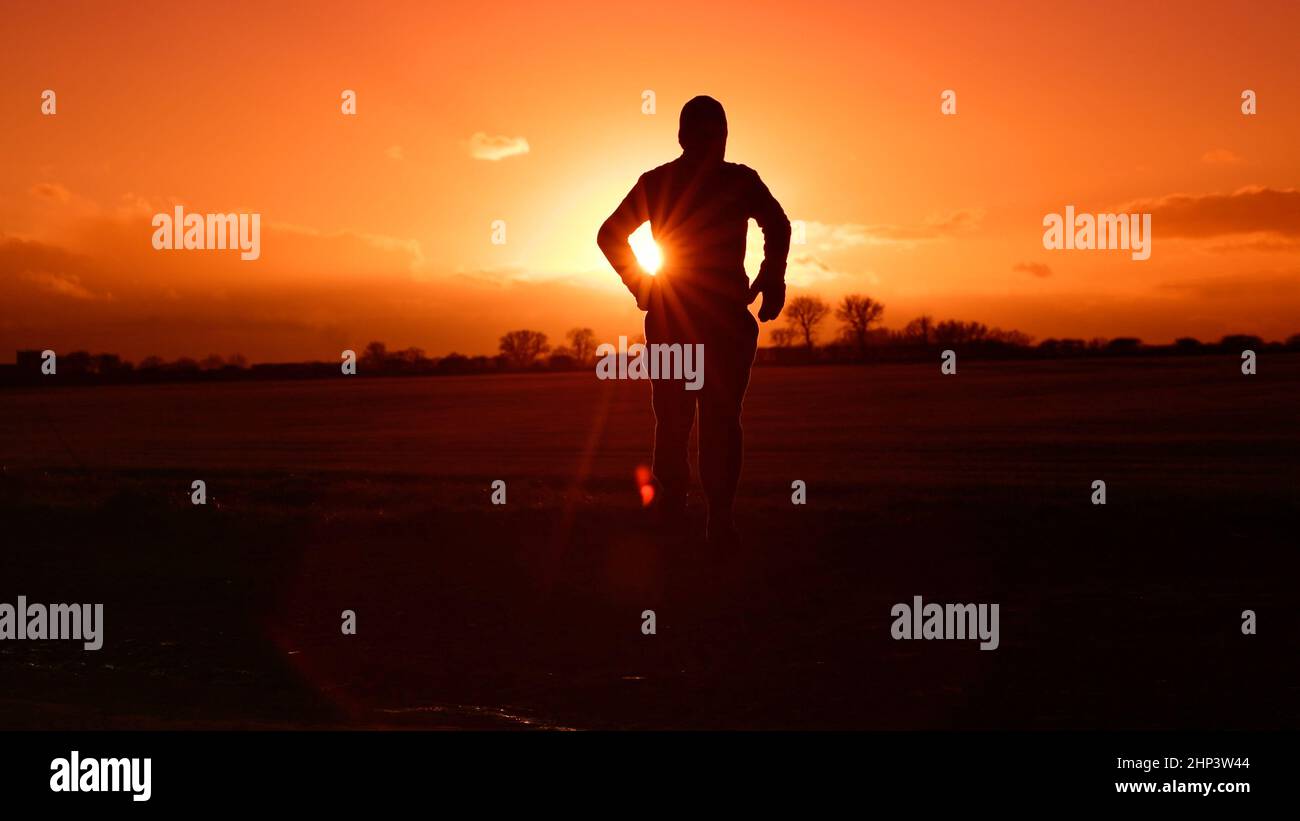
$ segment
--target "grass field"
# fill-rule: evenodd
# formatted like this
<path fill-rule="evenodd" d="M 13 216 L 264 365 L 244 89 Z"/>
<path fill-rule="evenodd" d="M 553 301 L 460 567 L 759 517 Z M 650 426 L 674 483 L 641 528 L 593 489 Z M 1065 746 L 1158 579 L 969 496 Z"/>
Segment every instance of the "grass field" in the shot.
<path fill-rule="evenodd" d="M 1230 357 L 962 363 L 956 376 L 941 376 L 937 364 L 755 369 L 745 411 L 747 460 L 738 509 L 744 549 L 719 557 L 694 537 L 663 545 L 639 500 L 633 472 L 647 460 L 652 427 L 646 383 L 598 382 L 591 373 L 419 379 L 361 379 L 19 390 L 0 392 L 0 511 L 7 543 L 0 561 L 0 601 L 104 602 L 105 649 L 85 653 L 76 642 L 0 642 L 0 728 L 165 727 L 984 728 L 1260 728 L 1300 726 L 1296 587 L 1300 485 L 1300 355 L 1267 355 L 1251 377 Z M 890 607 L 917 594 L 932 602 L 1000 602 L 1001 648 L 983 653 L 973 641 L 892 641 Z M 207 482 L 208 505 L 190 505 L 191 480 Z M 358 635 L 340 635 L 340 611 L 356 611 Z M 507 481 L 508 504 L 489 504 L 492 480 Z M 1258 636 L 1241 635 L 1242 610 L 1258 613 Z M 641 612 L 656 610 L 658 634 L 641 635 Z M 790 504 L 794 479 L 807 482 L 808 504 Z M 1107 505 L 1090 504 L 1094 479 L 1107 482 Z"/>

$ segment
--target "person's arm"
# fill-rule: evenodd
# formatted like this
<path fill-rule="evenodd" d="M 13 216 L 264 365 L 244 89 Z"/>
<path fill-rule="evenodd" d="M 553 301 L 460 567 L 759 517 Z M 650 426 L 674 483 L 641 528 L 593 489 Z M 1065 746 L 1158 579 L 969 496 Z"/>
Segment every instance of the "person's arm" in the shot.
<path fill-rule="evenodd" d="M 607 259 L 636 299 L 641 310 L 648 310 L 654 281 L 638 262 L 628 240 L 629 235 L 649 219 L 649 214 L 645 190 L 644 177 L 641 177 L 615 210 L 604 222 L 598 232 L 597 242 Z"/>
<path fill-rule="evenodd" d="M 783 209 L 757 174 L 751 170 L 752 176 L 749 211 L 764 233 L 764 256 L 758 275 L 750 287 L 749 302 L 753 302 L 761 292 L 764 298 L 757 317 L 762 321 L 767 321 L 777 318 L 783 308 L 785 300 L 785 275 L 791 237 L 791 225 Z"/>

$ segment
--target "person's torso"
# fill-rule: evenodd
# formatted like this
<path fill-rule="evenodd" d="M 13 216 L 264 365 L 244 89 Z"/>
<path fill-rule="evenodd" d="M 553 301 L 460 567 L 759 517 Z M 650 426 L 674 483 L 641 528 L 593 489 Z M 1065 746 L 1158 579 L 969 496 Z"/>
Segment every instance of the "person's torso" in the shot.
<path fill-rule="evenodd" d="M 745 300 L 748 284 L 744 266 L 750 204 L 751 174 L 744 166 L 727 162 L 706 166 L 691 164 L 679 158 L 646 174 L 645 185 L 652 233 L 663 255 L 663 263 L 658 274 L 666 285 L 688 300 L 703 299 Z"/>

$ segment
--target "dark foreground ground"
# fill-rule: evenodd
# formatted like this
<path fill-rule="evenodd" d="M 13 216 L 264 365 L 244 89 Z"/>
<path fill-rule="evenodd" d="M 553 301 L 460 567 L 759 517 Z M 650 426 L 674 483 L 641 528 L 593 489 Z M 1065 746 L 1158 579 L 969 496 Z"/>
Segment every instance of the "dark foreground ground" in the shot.
<path fill-rule="evenodd" d="M 645 383 L 598 383 L 591 374 L 108 387 L 0 393 L 1 601 L 104 602 L 106 646 L 95 654 L 71 642 L 0 642 L 0 728 L 156 727 L 993 728 L 1300 728 L 1300 621 L 1295 596 L 1300 496 L 1300 356 L 1271 355 L 1247 378 L 1232 357 L 964 363 L 953 377 L 930 365 L 755 370 L 746 417 L 749 456 L 740 505 L 746 545 L 738 555 L 711 557 L 698 539 L 657 545 L 632 475 L 647 453 L 651 425 Z M 1000 602 L 1001 649 L 982 653 L 974 642 L 890 640 L 890 607 L 917 594 L 932 602 Z M 508 505 L 488 504 L 492 479 L 508 482 Z M 208 482 L 208 506 L 189 504 L 191 480 Z M 1092 480 L 1108 482 L 1108 505 L 1090 505 Z M 357 611 L 358 635 L 340 635 L 342 610 Z M 1240 633 L 1242 610 L 1258 613 L 1258 636 Z M 790 504 L 793 480 L 808 482 L 807 506 Z M 641 612 L 656 610 L 658 635 L 641 635 Z"/>

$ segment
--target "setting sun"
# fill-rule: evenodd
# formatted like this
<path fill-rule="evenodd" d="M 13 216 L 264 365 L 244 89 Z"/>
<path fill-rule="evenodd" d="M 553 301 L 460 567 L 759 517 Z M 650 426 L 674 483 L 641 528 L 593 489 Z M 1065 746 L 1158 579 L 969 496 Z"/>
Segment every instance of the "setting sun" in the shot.
<path fill-rule="evenodd" d="M 639 264 L 650 274 L 655 274 L 661 266 L 663 261 L 662 251 L 653 239 L 649 222 L 645 222 L 629 236 L 629 242 Z"/>

